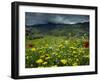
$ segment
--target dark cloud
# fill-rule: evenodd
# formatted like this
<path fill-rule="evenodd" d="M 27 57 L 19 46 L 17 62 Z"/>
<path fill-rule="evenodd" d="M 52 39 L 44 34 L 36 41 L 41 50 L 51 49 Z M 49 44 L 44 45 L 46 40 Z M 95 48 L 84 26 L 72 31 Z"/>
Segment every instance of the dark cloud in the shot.
<path fill-rule="evenodd" d="M 45 24 L 49 22 L 57 23 L 64 24 L 71 24 L 83 22 L 89 22 L 89 16 L 87 15 L 78 15 L 64 14 L 56 14 L 42 13 L 37 13 L 27 12 L 26 11 L 25 16 L 26 25 L 30 25 L 39 24 Z"/>

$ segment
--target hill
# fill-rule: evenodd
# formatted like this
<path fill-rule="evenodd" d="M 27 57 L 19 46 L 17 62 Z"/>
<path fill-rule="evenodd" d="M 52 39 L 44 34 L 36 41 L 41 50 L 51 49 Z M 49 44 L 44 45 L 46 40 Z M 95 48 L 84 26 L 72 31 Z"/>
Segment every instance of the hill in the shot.
<path fill-rule="evenodd" d="M 34 37 L 38 37 L 39 35 L 39 37 L 47 35 L 60 36 L 77 36 L 75 35 L 79 36 L 83 36 L 81 35 L 85 34 L 89 35 L 89 22 L 80 23 L 72 24 L 60 24 L 48 22 L 49 23 L 43 24 L 39 24 L 27 26 L 26 24 L 26 36 Z"/>

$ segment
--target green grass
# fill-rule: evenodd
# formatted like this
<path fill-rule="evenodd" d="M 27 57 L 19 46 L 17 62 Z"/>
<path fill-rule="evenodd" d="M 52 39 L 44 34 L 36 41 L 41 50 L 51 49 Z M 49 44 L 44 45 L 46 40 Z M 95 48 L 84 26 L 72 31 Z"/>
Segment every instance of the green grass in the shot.
<path fill-rule="evenodd" d="M 68 66 L 76 66 L 85 65 L 89 65 L 89 47 L 84 44 L 87 44 L 88 39 L 85 39 L 84 36 L 75 38 L 67 38 L 64 36 L 58 36 L 60 37 L 52 36 L 44 36 L 43 38 L 30 40 L 28 39 L 26 39 L 26 51 L 25 62 L 26 60 L 25 67 L 28 68 L 44 67 L 53 67 Z"/>

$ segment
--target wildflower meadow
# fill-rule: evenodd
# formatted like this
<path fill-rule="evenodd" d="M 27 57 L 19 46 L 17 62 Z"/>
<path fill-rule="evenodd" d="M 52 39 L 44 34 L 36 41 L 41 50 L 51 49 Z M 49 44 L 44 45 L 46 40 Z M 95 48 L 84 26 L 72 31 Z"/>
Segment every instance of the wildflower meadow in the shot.
<path fill-rule="evenodd" d="M 65 66 L 72 66 L 87 65 L 89 64 L 89 43 L 87 39 L 84 39 L 84 37 L 79 39 L 79 38 L 74 39 L 70 39 L 68 40 L 63 37 L 55 37 L 50 36 L 46 37 L 42 39 L 29 40 L 27 40 L 26 49 L 26 57 L 25 55 L 26 59 L 25 57 L 26 63 L 26 67 L 30 68 L 37 67 L 50 67 Z"/>
<path fill-rule="evenodd" d="M 90 60 L 89 45 L 89 16 L 79 15 L 69 15 L 53 14 L 35 13 L 26 13 L 26 21 L 25 38 L 25 67 L 28 68 L 37 68 L 54 67 L 70 66 L 74 67 L 75 66 L 82 66 L 89 65 Z"/>

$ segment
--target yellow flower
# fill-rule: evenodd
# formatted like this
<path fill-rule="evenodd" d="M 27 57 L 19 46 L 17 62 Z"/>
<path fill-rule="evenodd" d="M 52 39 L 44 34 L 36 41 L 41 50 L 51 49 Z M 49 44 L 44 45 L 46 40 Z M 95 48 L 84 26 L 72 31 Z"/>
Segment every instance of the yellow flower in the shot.
<path fill-rule="evenodd" d="M 73 54 L 78 53 L 75 51 L 73 51 Z"/>
<path fill-rule="evenodd" d="M 41 57 L 40 55 L 40 58 L 44 58 L 45 56 L 46 55 L 42 55 Z"/>
<path fill-rule="evenodd" d="M 38 64 L 39 64 L 43 63 L 43 60 L 41 59 L 39 59 L 35 62 Z"/>
<path fill-rule="evenodd" d="M 50 57 L 46 57 L 45 60 L 51 59 L 50 58 Z"/>
<path fill-rule="evenodd" d="M 77 48 L 73 47 L 71 47 L 69 48 L 75 50 Z"/>
<path fill-rule="evenodd" d="M 62 63 L 65 64 L 67 63 L 67 60 L 63 59 L 59 61 Z"/>
<path fill-rule="evenodd" d="M 57 47 L 63 47 L 63 45 L 61 44 Z"/>
<path fill-rule="evenodd" d="M 51 55 L 48 54 L 44 54 L 49 57 Z"/>
<path fill-rule="evenodd" d="M 84 49 L 82 48 L 80 48 L 79 51 L 80 53 L 84 53 Z"/>
<path fill-rule="evenodd" d="M 41 49 L 39 52 L 40 53 L 42 53 Z"/>
<path fill-rule="evenodd" d="M 77 66 L 78 64 L 77 63 L 73 63 L 73 66 Z"/>
<path fill-rule="evenodd" d="M 76 59 L 76 61 L 79 61 L 79 59 Z"/>
<path fill-rule="evenodd" d="M 66 39 L 65 44 L 68 44 L 68 41 Z"/>
<path fill-rule="evenodd" d="M 43 65 L 46 65 L 47 63 L 48 62 L 43 62 Z"/>
<path fill-rule="evenodd" d="M 30 50 L 35 51 L 36 51 L 36 48 L 33 48 Z"/>

